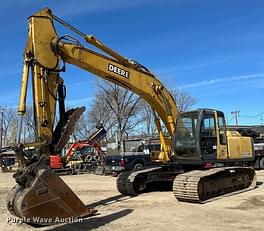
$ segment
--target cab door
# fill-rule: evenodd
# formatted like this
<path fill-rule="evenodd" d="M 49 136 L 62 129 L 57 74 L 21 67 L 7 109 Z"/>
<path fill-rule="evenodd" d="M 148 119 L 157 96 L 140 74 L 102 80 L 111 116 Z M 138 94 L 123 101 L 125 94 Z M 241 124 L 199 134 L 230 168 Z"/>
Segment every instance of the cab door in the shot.
<path fill-rule="evenodd" d="M 216 160 L 217 156 L 217 147 L 218 143 L 217 132 L 216 120 L 214 111 L 209 111 L 205 110 L 201 121 L 200 128 L 200 146 L 201 156 L 204 161 Z"/>
<path fill-rule="evenodd" d="M 220 138 L 218 139 L 217 158 L 219 160 L 224 160 L 230 158 L 228 154 L 227 136 L 226 126 L 224 114 L 223 112 L 218 111 L 217 113 L 216 111 L 217 125 L 217 136 Z"/>

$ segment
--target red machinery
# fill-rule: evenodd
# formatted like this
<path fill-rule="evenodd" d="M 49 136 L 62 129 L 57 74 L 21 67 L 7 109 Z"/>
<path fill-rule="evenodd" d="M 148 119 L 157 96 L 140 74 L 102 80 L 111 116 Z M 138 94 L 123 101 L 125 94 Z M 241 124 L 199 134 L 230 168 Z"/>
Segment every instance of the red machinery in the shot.
<path fill-rule="evenodd" d="M 99 166 L 103 166 L 105 163 L 105 153 L 103 152 L 99 143 L 106 135 L 106 131 L 103 127 L 99 127 L 97 131 L 90 135 L 88 139 L 78 141 L 72 144 L 65 155 L 62 157 L 59 155 L 50 155 L 50 168 L 58 172 L 62 172 L 73 173 L 74 169 L 83 170 L 88 170 L 94 169 Z"/>

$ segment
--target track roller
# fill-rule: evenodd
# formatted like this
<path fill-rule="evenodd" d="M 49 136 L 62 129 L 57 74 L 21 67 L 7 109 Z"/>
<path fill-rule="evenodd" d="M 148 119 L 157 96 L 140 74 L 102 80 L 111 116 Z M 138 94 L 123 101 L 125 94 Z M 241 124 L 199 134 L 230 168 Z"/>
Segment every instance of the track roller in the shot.
<path fill-rule="evenodd" d="M 243 192 L 252 189 L 256 187 L 256 175 L 254 169 L 249 167 L 226 167 L 222 168 L 215 168 L 208 170 L 196 170 L 192 171 L 176 176 L 173 184 L 173 188 L 174 194 L 177 199 L 181 201 L 190 202 L 203 203 L 217 199 L 224 196 L 231 195 Z"/>

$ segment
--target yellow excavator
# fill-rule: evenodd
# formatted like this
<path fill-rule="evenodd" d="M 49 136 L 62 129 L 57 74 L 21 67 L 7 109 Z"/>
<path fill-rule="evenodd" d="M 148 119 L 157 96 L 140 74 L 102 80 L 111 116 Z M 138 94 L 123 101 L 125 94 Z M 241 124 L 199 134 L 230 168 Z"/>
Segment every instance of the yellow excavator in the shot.
<path fill-rule="evenodd" d="M 17 183 L 8 195 L 7 204 L 8 210 L 14 215 L 21 218 L 26 218 L 28 223 L 45 225 L 50 224 L 57 218 L 78 218 L 94 215 L 96 211 L 87 207 L 55 173 L 49 169 L 48 159 L 50 155 L 61 152 L 74 128 L 76 122 L 84 110 L 84 106 L 65 111 L 65 87 L 60 74 L 65 71 L 65 64 L 71 64 L 94 74 L 99 77 L 128 89 L 137 94 L 151 105 L 155 118 L 155 122 L 159 132 L 161 147 L 160 155 L 151 156 L 153 164 L 151 167 L 132 172 L 124 172 L 117 178 L 117 188 L 122 194 L 135 195 L 142 193 L 155 183 L 170 183 L 177 199 L 189 202 L 198 202 L 202 203 L 222 196 L 240 192 L 254 188 L 256 184 L 256 178 L 255 171 L 249 165 L 254 158 L 251 138 L 241 136 L 236 132 L 227 131 L 223 112 L 210 109 L 201 109 L 180 114 L 171 94 L 156 77 L 145 67 L 134 60 L 125 58 L 105 45 L 93 36 L 84 34 L 60 18 L 52 14 L 50 9 L 46 8 L 28 18 L 29 31 L 25 50 L 21 91 L 18 111 L 22 118 L 26 111 L 26 101 L 29 78 L 31 75 L 34 116 L 36 130 L 35 141 L 31 143 L 20 144 L 20 138 L 15 148 L 17 157 L 22 167 L 15 173 L 14 177 Z M 75 37 L 68 35 L 60 36 L 56 33 L 54 25 L 56 21 L 81 37 L 100 52 L 85 48 Z M 58 105 L 60 121 L 55 125 L 56 105 Z M 29 147 L 34 150 L 29 155 L 26 151 Z M 161 121 L 166 128 L 166 137 Z"/>

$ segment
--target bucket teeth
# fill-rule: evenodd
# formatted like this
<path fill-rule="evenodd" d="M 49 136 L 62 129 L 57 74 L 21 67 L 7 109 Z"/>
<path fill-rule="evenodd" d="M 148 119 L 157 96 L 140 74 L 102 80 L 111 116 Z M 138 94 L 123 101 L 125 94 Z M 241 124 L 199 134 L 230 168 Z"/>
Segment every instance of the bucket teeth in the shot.
<path fill-rule="evenodd" d="M 38 171 L 36 176 L 27 187 L 22 186 L 17 184 L 8 194 L 7 203 L 7 207 L 11 214 L 21 218 L 26 218 L 27 223 L 42 225 L 48 225 L 56 223 L 59 219 L 66 218 L 83 218 L 89 216 L 95 215 L 97 211 L 86 207 L 83 203 L 67 185 L 63 181 L 63 180 L 52 171 L 48 169 L 42 169 Z"/>

